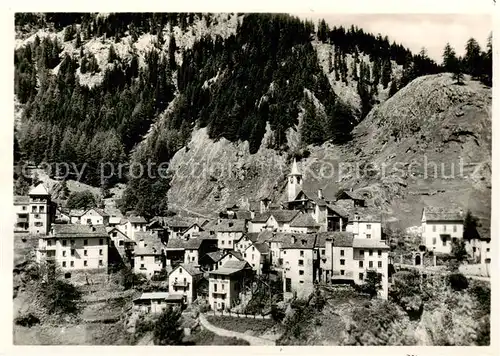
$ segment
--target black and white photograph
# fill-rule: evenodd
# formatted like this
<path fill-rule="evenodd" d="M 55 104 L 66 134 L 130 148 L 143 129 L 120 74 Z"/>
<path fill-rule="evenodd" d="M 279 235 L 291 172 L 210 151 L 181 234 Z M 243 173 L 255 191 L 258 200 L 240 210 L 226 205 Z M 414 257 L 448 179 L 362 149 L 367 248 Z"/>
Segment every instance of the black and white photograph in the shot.
<path fill-rule="evenodd" d="M 13 128 L 13 167 L 11 224 L 3 229 L 13 239 L 12 296 L 12 340 L 14 345 L 231 346 L 488 346 L 492 345 L 492 281 L 499 263 L 493 248 L 492 185 L 493 15 L 488 13 L 338 13 L 334 11 L 272 12 L 122 12 L 117 2 L 115 12 L 13 12 Z"/>

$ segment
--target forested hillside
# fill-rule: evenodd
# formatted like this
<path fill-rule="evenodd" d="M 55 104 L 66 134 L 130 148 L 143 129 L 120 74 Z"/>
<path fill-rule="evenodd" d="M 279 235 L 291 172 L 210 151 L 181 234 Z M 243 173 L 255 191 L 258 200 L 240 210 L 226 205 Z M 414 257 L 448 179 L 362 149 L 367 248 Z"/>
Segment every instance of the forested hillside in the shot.
<path fill-rule="evenodd" d="M 187 144 L 194 128 L 206 127 L 210 138 L 214 140 L 224 138 L 232 142 L 247 141 L 250 154 L 258 151 L 269 123 L 273 136 L 265 142 L 269 149 L 288 152 L 287 132 L 298 127 L 303 148 L 310 144 L 319 145 L 327 141 L 337 144 L 349 142 L 352 128 L 379 102 L 378 91 L 387 89 L 389 97 L 419 75 L 439 73 L 444 70 L 455 72 L 457 76 L 467 72 L 491 86 L 491 41 L 486 53 L 473 41 L 469 41 L 465 58 L 457 58 L 451 47 L 445 54 L 444 66 L 440 66 L 427 57 L 425 50 L 415 56 L 400 44 L 390 43 L 388 38 L 365 33 L 362 29 L 336 27 L 331 29 L 322 21 L 318 25 L 283 14 L 185 14 L 118 13 L 114 14 L 16 14 L 16 28 L 19 44 L 15 51 L 15 93 L 22 106 L 22 115 L 16 134 L 18 145 L 17 158 L 39 162 L 73 162 L 79 167 L 86 164 L 84 182 L 106 189 L 121 180 L 129 183 L 122 202 L 123 210 L 134 209 L 146 215 L 163 214 L 167 206 L 163 200 L 169 187 L 169 181 L 150 177 L 126 178 L 115 176 L 103 182 L 99 178 L 99 163 L 106 162 L 116 164 L 128 162 L 168 162 L 175 153 Z M 344 99 L 335 86 L 336 81 L 354 86 L 361 105 L 357 108 Z M 329 45 L 328 66 L 320 65 L 317 47 L 314 43 Z M 401 74 L 396 76 L 396 67 L 401 67 Z"/>

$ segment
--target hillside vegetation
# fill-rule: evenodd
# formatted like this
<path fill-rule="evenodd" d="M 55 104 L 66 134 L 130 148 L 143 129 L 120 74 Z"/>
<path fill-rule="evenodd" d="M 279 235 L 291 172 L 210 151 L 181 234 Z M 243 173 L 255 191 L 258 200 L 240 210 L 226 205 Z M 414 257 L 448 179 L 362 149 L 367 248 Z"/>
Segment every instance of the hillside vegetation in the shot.
<path fill-rule="evenodd" d="M 256 164 L 266 158 L 283 166 L 291 156 L 305 157 L 311 153 L 305 164 L 324 156 L 326 152 L 352 160 L 383 159 L 373 150 L 383 144 L 386 153 L 392 145 L 386 135 L 410 142 L 407 124 L 416 130 L 421 123 L 415 120 L 399 126 L 397 113 L 401 110 L 403 123 L 415 116 L 415 108 L 401 109 L 394 94 L 405 95 L 411 102 L 413 93 L 402 93 L 416 77 L 446 70 L 470 73 L 474 80 L 466 79 L 463 88 L 484 91 L 478 81 L 491 82 L 491 42 L 484 53 L 473 40 L 467 43 L 467 56 L 458 59 L 450 48 L 441 67 L 429 58 L 424 51 L 416 54 L 380 35 L 375 36 L 357 28 L 329 27 L 322 21 L 318 25 L 283 14 L 190 14 L 113 13 L 109 14 L 16 14 L 15 86 L 17 114 L 15 162 L 72 162 L 78 170 L 85 167 L 82 182 L 107 190 L 118 183 L 128 183 L 119 206 L 124 210 L 134 210 L 147 216 L 167 213 L 167 192 L 173 204 L 177 206 L 182 198 L 186 208 L 206 212 L 235 195 L 267 194 L 283 186 L 283 169 L 274 166 L 264 178 L 265 169 Z M 220 183 L 215 176 L 183 180 L 174 167 L 166 178 L 129 176 L 108 171 L 107 179 L 100 179 L 100 163 L 109 162 L 115 167 L 120 164 L 170 162 L 172 167 L 200 162 L 216 163 L 221 150 L 228 153 L 221 156 L 234 163 L 235 181 Z M 400 193 L 393 183 L 389 188 L 376 186 L 373 190 L 387 202 Z M 430 115 L 450 105 L 454 107 L 467 93 L 459 92 L 457 97 L 419 114 Z M 465 131 L 457 129 L 442 144 L 457 147 L 456 136 L 467 139 Z M 377 121 L 379 137 L 361 134 L 371 121 Z M 381 123 L 385 110 L 396 115 L 390 128 Z M 415 105 L 424 107 L 434 97 L 426 92 Z M 361 186 L 371 182 L 345 180 L 342 185 Z M 451 81 L 430 93 L 445 91 L 455 87 Z M 465 108 L 464 115 L 456 115 L 462 120 L 472 117 Z M 332 179 L 315 184 L 334 186 Z M 201 189 L 186 191 L 190 183 Z M 477 139 L 481 148 L 484 134 Z M 440 116 L 436 121 L 437 128 L 442 122 Z"/>

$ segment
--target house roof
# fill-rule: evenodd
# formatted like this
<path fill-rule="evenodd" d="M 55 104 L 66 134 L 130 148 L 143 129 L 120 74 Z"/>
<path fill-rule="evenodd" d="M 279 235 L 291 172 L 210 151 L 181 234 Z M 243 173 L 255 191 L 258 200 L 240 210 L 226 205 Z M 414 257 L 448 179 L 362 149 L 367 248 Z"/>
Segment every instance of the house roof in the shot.
<path fill-rule="evenodd" d="M 210 272 L 210 275 L 230 275 L 238 272 L 242 270 L 248 268 L 249 270 L 250 266 L 246 261 L 227 261 L 223 266 L 215 270 Z"/>
<path fill-rule="evenodd" d="M 297 214 L 294 219 L 290 222 L 290 226 L 293 227 L 315 227 L 319 226 L 310 214 L 304 213 L 300 214 Z"/>
<path fill-rule="evenodd" d="M 125 234 L 117 228 L 115 227 L 106 227 L 106 230 L 108 234 L 112 232 L 112 231 L 116 231 L 127 239 L 127 240 L 132 241 L 134 241 Z"/>
<path fill-rule="evenodd" d="M 289 238 L 282 239 L 281 249 L 313 249 L 315 246 L 316 238 L 316 234 L 290 234 Z"/>
<path fill-rule="evenodd" d="M 247 250 L 251 247 L 255 247 L 261 254 L 268 254 L 270 249 L 269 250 L 269 245 L 266 243 L 254 243 L 248 247 Z"/>
<path fill-rule="evenodd" d="M 222 221 L 215 226 L 215 231 L 220 232 L 244 232 L 246 229 L 246 222 L 245 220 L 235 219 L 223 219 Z"/>
<path fill-rule="evenodd" d="M 59 238 L 63 237 L 68 238 L 75 237 L 104 238 L 108 237 L 105 227 L 100 225 L 96 226 L 85 225 L 75 224 L 53 224 L 52 226 L 53 232 L 52 237 Z"/>
<path fill-rule="evenodd" d="M 221 250 L 218 251 L 206 253 L 205 257 L 206 256 L 208 256 L 213 262 L 217 262 L 221 260 L 225 255 L 223 251 Z"/>
<path fill-rule="evenodd" d="M 390 249 L 390 247 L 384 242 L 379 240 L 369 239 L 354 239 L 353 242 L 353 247 L 356 248 L 369 248 L 386 249 Z"/>
<path fill-rule="evenodd" d="M 28 205 L 30 200 L 29 201 L 29 196 L 14 196 L 14 205 Z"/>
<path fill-rule="evenodd" d="M 109 217 L 109 214 L 107 213 L 102 209 L 97 208 L 93 207 L 94 208 L 90 208 L 83 212 L 82 216 L 86 214 L 90 211 L 93 210 L 97 212 L 100 216 L 105 217 Z"/>
<path fill-rule="evenodd" d="M 134 255 L 140 256 L 141 255 L 162 255 L 162 250 L 166 247 L 159 238 L 157 233 L 154 233 L 150 231 L 145 232 L 139 231 L 135 233 L 135 239 L 138 244 L 134 251 Z M 144 241 L 144 247 L 140 247 L 138 242 L 142 240 Z"/>
<path fill-rule="evenodd" d="M 228 261 L 221 267 L 227 268 L 238 269 L 242 269 L 250 265 L 244 260 L 242 261 L 237 261 L 231 260 L 233 261 Z"/>
<path fill-rule="evenodd" d="M 326 244 L 326 240 L 332 240 L 333 246 L 338 247 L 353 247 L 353 241 L 354 237 L 353 233 L 349 232 L 341 231 L 335 231 L 333 232 L 321 232 L 317 234 L 316 247 L 323 248 Z"/>
<path fill-rule="evenodd" d="M 379 209 L 375 208 L 365 207 L 366 208 L 356 207 L 349 217 L 349 220 L 354 220 L 356 215 L 356 213 L 359 218 L 358 221 L 367 222 L 381 222 L 381 213 Z"/>
<path fill-rule="evenodd" d="M 238 211 L 235 213 L 235 217 L 238 219 L 245 220 L 251 220 L 252 218 L 252 213 L 250 211 L 242 210 L 240 211 Z"/>
<path fill-rule="evenodd" d="M 191 276 L 195 276 L 203 273 L 198 267 L 193 264 L 180 264 L 180 265 L 173 269 L 171 273 L 177 269 L 180 268 L 182 268 L 188 272 Z"/>
<path fill-rule="evenodd" d="M 247 239 L 252 242 L 256 242 L 258 239 L 259 233 L 248 233 L 248 232 L 242 236 L 237 242 L 241 241 L 241 240 L 246 238 Z"/>
<path fill-rule="evenodd" d="M 350 191 L 346 190 L 344 190 L 342 195 L 344 195 L 347 197 L 345 198 L 341 196 L 339 200 L 349 199 L 356 200 L 363 200 L 365 199 L 362 195 L 357 192 Z"/>
<path fill-rule="evenodd" d="M 146 224 L 147 222 L 145 218 L 141 216 L 130 216 L 127 218 L 130 223 L 139 224 Z"/>
<path fill-rule="evenodd" d="M 222 257 L 228 256 L 226 255 L 231 255 L 237 258 L 238 260 L 243 261 L 244 261 L 243 255 L 240 252 L 232 250 L 228 250 L 226 254 Z"/>
<path fill-rule="evenodd" d="M 427 206 L 429 207 L 424 207 L 423 212 L 425 215 L 426 221 L 463 221 L 463 216 L 462 216 L 460 207 L 435 207 Z"/>
<path fill-rule="evenodd" d="M 169 293 L 167 292 L 144 292 L 146 293 L 142 293 L 140 297 L 135 299 L 135 300 L 139 300 L 158 299 L 167 299 L 169 295 Z"/>
<path fill-rule="evenodd" d="M 109 219 L 109 224 L 120 224 L 122 219 L 121 217 L 115 216 L 110 216 Z"/>
<path fill-rule="evenodd" d="M 71 209 L 69 212 L 69 216 L 74 217 L 81 217 L 85 212 L 84 210 L 80 209 Z"/>
<path fill-rule="evenodd" d="M 260 212 L 256 212 L 253 219 L 251 221 L 255 223 L 265 223 L 268 219 L 270 215 L 270 212 L 268 211 L 261 213 Z"/>
<path fill-rule="evenodd" d="M 327 207 L 337 214 L 343 218 L 347 218 L 349 217 L 349 213 L 344 207 L 340 206 L 341 205 L 336 203 L 334 204 L 327 204 Z"/>
<path fill-rule="evenodd" d="M 270 214 L 275 218 L 278 223 L 286 223 L 291 221 L 299 214 L 299 210 L 273 210 L 275 211 L 270 211 Z"/>
<path fill-rule="evenodd" d="M 48 196 L 50 195 L 47 190 L 43 183 L 39 183 L 36 187 L 32 188 L 29 192 L 29 195 Z"/>

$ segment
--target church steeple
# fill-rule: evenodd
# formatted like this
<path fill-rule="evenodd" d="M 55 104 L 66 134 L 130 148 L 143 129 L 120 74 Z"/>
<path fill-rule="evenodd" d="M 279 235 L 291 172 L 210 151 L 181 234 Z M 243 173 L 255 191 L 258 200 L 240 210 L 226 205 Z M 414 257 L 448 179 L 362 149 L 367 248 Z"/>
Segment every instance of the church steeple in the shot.
<path fill-rule="evenodd" d="M 302 184 L 303 182 L 302 175 L 300 172 L 295 158 L 294 158 L 290 174 L 288 176 L 288 201 L 292 201 L 296 198 L 298 193 L 302 190 Z"/>

